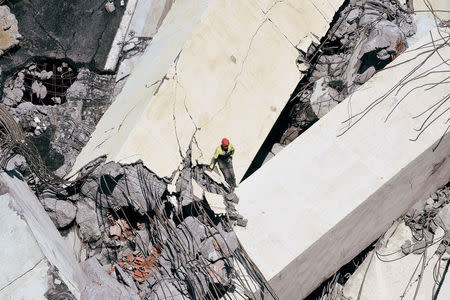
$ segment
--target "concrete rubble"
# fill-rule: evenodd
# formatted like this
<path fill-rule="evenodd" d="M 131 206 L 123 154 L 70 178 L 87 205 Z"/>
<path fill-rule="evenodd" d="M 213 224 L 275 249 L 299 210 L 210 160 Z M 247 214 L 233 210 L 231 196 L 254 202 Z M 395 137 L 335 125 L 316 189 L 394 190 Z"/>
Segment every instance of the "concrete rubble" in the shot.
<path fill-rule="evenodd" d="M 0 259 L 6 267 L 0 278 L 0 298 L 131 299 L 294 299 L 306 297 L 320 282 L 358 253 L 419 196 L 445 181 L 446 159 L 437 162 L 426 156 L 418 168 L 433 160 L 432 170 L 426 167 L 391 209 L 375 224 L 369 215 L 355 214 L 371 226 L 363 236 L 356 238 L 346 231 L 338 242 L 334 240 L 354 213 L 346 207 L 356 194 L 364 195 L 393 174 L 381 172 L 386 162 L 375 163 L 383 146 L 373 146 L 369 161 L 357 165 L 363 146 L 346 153 L 352 143 L 344 136 L 345 144 L 328 153 L 322 149 L 334 133 L 336 110 L 353 113 L 364 106 L 367 90 L 374 95 L 387 86 L 384 70 L 396 77 L 411 69 L 412 52 L 439 46 L 441 61 L 448 57 L 445 38 L 432 31 L 433 42 L 421 40 L 422 47 L 410 47 L 438 24 L 440 35 L 448 36 L 448 7 L 433 0 L 428 4 L 439 9 L 431 20 L 420 1 L 300 1 L 148 0 L 72 2 L 62 7 L 53 0 L 19 1 L 0 6 L 0 163 L 1 225 L 8 234 L 0 235 L 3 245 L 11 245 Z M 349 278 L 334 280 L 327 299 L 390 299 L 393 295 L 423 298 L 438 289 L 442 300 L 447 290 L 443 272 L 449 256 L 450 228 L 448 186 L 428 198 L 424 206 L 419 203 L 391 228 Z M 233 159 L 237 180 L 251 176 L 235 190 L 226 183 L 220 171 L 208 169 L 213 150 L 226 135 L 237 150 Z M 387 151 L 387 163 L 407 162 L 411 152 L 431 154 L 421 146 L 437 140 L 437 126 L 433 120 L 430 135 L 419 133 L 414 147 L 399 143 L 404 155 L 397 159 Z M 313 141 L 301 147 L 305 153 L 278 164 L 299 142 L 288 145 L 302 133 Z M 431 72 L 436 85 L 431 89 L 434 96 L 444 92 L 445 79 Z M 349 195 L 348 189 L 354 182 L 339 183 L 349 174 L 362 182 Z M 446 156 L 442 149 L 449 144 L 443 132 L 435 155 Z M 388 256 L 395 251 L 395 261 L 386 266 L 375 259 Z M 363 189 L 364 180 L 377 173 L 376 183 Z M 291 229 L 302 227 L 309 231 L 296 238 Z M 297 250 L 310 244 L 322 246 L 305 250 L 308 260 Z M 329 226 L 334 233 L 313 243 Z M 385 211 L 388 191 L 376 208 Z M 351 169 L 329 167 L 347 161 Z M 323 239 L 336 245 L 330 254 Z M 414 268 L 427 260 L 420 276 Z M 296 211 L 296 206 L 309 199 L 304 210 Z M 399 179 L 391 185 L 402 188 L 407 185 Z M 416 275 L 414 282 L 407 282 L 405 273 Z M 413 88 L 416 98 L 428 98 Z M 395 109 L 403 99 L 388 103 Z M 389 141 L 399 139 L 399 134 L 391 133 Z M 361 137 L 359 143 L 371 144 L 367 137 Z M 438 60 L 436 54 L 422 66 Z M 62 25 L 59 18 L 63 13 L 67 21 Z M 446 71 L 441 63 L 436 73 Z M 440 104 L 438 114 L 447 112 Z M 252 175 L 263 163 L 265 168 Z M 368 165 L 369 172 L 359 174 Z M 426 187 L 422 180 L 429 175 Z M 315 192 L 303 197 L 312 188 Z"/>
<path fill-rule="evenodd" d="M 234 191 L 240 198 L 238 209 L 248 220 L 246 229 L 234 228 L 242 244 L 280 297 L 291 298 L 300 294 L 305 297 L 321 284 L 323 279 L 333 274 L 377 238 L 393 220 L 397 218 L 422 197 L 448 182 L 449 176 L 446 127 L 446 117 L 441 117 L 448 109 L 448 104 L 438 107 L 434 112 L 428 108 L 449 93 L 441 75 L 448 72 L 448 66 L 444 62 L 450 54 L 447 42 L 448 32 L 445 28 L 435 28 L 392 62 L 389 71 L 379 72 L 364 85 L 336 107 L 249 177 Z M 425 61 L 421 56 L 423 45 L 429 45 L 432 51 Z M 403 78 L 403 85 L 391 78 Z M 440 39 L 439 44 L 432 45 L 432 39 Z M 334 244 L 333 252 L 329 250 L 329 244 Z M 432 99 L 436 102 L 424 102 L 423 99 Z M 434 85 L 433 89 L 428 89 L 423 86 Z M 307 271 L 308 277 L 301 276 Z M 277 198 L 277 206 L 272 204 Z"/>
<path fill-rule="evenodd" d="M 208 164 L 215 146 L 225 134 L 237 149 L 234 157 L 237 182 L 241 179 L 302 75 L 293 63 L 301 48 L 305 52 L 313 37 L 325 35 L 334 14 L 343 1 L 335 0 L 329 6 L 322 3 L 309 3 L 304 7 L 295 1 L 277 2 L 272 6 L 267 3 L 261 6 L 253 1 L 242 1 L 235 3 L 220 0 L 209 3 L 200 0 L 187 2 L 174 2 L 158 31 L 116 100 L 100 121 L 88 144 L 79 155 L 73 169 L 73 173 L 96 157 L 106 155 L 108 160 L 131 163 L 139 159 L 160 177 L 170 177 L 182 160 L 183 156 L 193 139 L 192 158 L 194 164 Z M 305 14 L 318 17 L 310 19 L 315 22 L 303 22 Z M 226 130 L 217 130 L 216 124 L 229 124 Z M 254 106 L 255 98 L 262 104 Z M 265 61 L 267 65 L 260 65 L 259 61 Z M 208 51 L 199 51 L 206 46 Z M 154 65 L 150 71 L 147 65 Z M 226 122 L 232 118 L 235 122 Z M 152 148 L 152 154 L 146 150 Z"/>
<path fill-rule="evenodd" d="M 11 12 L 8 6 L 0 5 L 0 57 L 9 50 L 17 45 L 18 45 L 19 41 L 22 37 L 19 32 L 17 19 L 15 17 Z"/>
<path fill-rule="evenodd" d="M 101 295 L 103 299 L 140 299 L 135 292 L 121 285 L 112 277 L 106 273 L 95 258 L 90 259 L 79 265 L 77 261 L 34 194 L 16 171 L 7 172 L 0 172 L 1 206 L 0 227 L 3 233 L 0 237 L 3 246 L 3 250 L 0 259 L 2 270 L 0 278 L 0 299 L 99 299 L 95 297 Z M 11 244 L 17 247 L 5 247 Z"/>

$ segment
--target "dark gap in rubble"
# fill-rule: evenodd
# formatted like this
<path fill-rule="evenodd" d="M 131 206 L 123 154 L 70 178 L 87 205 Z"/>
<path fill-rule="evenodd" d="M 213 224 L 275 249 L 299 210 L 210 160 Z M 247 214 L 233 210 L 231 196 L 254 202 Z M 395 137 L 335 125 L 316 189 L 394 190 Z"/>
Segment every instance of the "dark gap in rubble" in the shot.
<path fill-rule="evenodd" d="M 289 142 L 294 139 L 303 132 L 315 123 L 318 119 L 312 111 L 310 107 L 309 103 L 302 103 L 302 99 L 298 96 L 310 85 L 309 81 L 312 74 L 313 68 L 309 68 L 307 72 L 299 82 L 292 93 L 288 102 L 281 112 L 268 135 L 258 151 L 249 167 L 241 180 L 242 182 L 260 168 L 275 144 L 280 142 L 289 128 L 293 126 L 297 128 L 297 132 L 292 132 L 293 136 L 288 136 Z M 299 51 L 300 56 L 307 56 L 311 59 L 310 64 L 315 65 L 320 55 L 315 55 L 321 44 L 322 46 L 326 43 L 328 35 L 338 22 L 342 12 L 349 4 L 351 0 L 345 0 L 336 12 L 330 24 L 327 32 L 320 40 L 319 44 L 312 43 L 308 50 L 308 55 Z M 319 51 L 325 54 L 334 54 L 338 48 L 342 46 L 339 40 L 328 42 L 328 47 L 324 47 Z M 307 116 L 305 122 L 298 123 L 294 125 L 295 121 L 292 117 L 292 111 L 300 105 L 300 110 L 304 111 Z M 312 53 L 312 49 L 316 50 Z"/>
<path fill-rule="evenodd" d="M 277 120 L 259 150 L 242 180 L 244 180 L 317 121 L 366 82 L 378 71 L 382 69 L 404 51 L 407 45 L 406 39 L 416 33 L 416 26 L 412 14 L 408 14 L 400 3 L 387 0 L 377 0 L 369 2 L 361 0 L 345 1 L 334 15 L 327 32 L 320 40 L 313 41 L 306 51 L 299 51 L 299 55 L 296 61 L 300 73 L 305 74 L 294 90 L 287 104 L 280 114 Z"/>
<path fill-rule="evenodd" d="M 144 224 L 148 222 L 148 218 L 147 216 L 140 213 L 133 208 L 135 207 L 129 206 L 123 206 L 116 210 L 110 209 L 108 209 L 107 214 L 108 215 L 112 216 L 114 222 L 120 219 L 125 219 L 129 221 L 131 223 L 129 224 L 132 228 L 136 228 L 138 227 L 138 223 L 140 223 Z"/>
<path fill-rule="evenodd" d="M 78 74 L 76 67 L 63 60 L 51 59 L 37 59 L 21 72 L 20 72 L 15 76 L 23 76 L 25 90 L 23 96 L 23 101 L 28 101 L 36 105 L 54 105 L 61 104 L 66 102 L 66 91 L 76 79 Z"/>
<path fill-rule="evenodd" d="M 56 171 L 59 167 L 63 165 L 65 160 L 63 155 L 52 148 L 51 142 L 55 133 L 55 129 L 54 126 L 49 126 L 41 135 L 37 136 L 31 136 L 27 138 L 36 148 L 41 158 L 45 165 L 50 171 Z"/>
<path fill-rule="evenodd" d="M 360 67 L 357 72 L 358 74 L 362 74 L 368 69 L 373 66 L 377 72 L 378 71 L 381 70 L 391 62 L 392 62 L 392 57 L 389 58 L 385 60 L 380 60 L 377 56 L 377 52 L 375 51 L 370 51 L 372 52 L 365 53 L 361 58 L 361 63 Z"/>
<path fill-rule="evenodd" d="M 323 283 L 304 299 L 307 300 L 312 300 L 329 299 L 325 297 L 328 293 L 331 293 L 330 286 L 333 290 L 332 283 L 337 283 L 341 285 L 345 284 L 349 278 L 356 270 L 366 258 L 370 251 L 375 250 L 375 245 L 378 239 L 373 242 L 349 262 L 341 267 L 335 274 L 322 282 Z"/>
<path fill-rule="evenodd" d="M 258 169 L 261 167 L 265 159 L 275 143 L 279 142 L 281 138 L 288 128 L 290 123 L 290 113 L 292 109 L 296 103 L 295 101 L 289 101 L 280 114 L 266 138 L 243 177 L 241 181 L 243 181 L 251 175 Z M 309 128 L 309 126 L 306 127 Z"/>
<path fill-rule="evenodd" d="M 120 174 L 115 177 L 113 177 L 109 174 L 105 174 L 100 177 L 99 193 L 100 192 L 107 196 L 109 196 L 113 194 L 114 190 L 117 185 L 118 181 L 124 176 L 124 174 Z"/>

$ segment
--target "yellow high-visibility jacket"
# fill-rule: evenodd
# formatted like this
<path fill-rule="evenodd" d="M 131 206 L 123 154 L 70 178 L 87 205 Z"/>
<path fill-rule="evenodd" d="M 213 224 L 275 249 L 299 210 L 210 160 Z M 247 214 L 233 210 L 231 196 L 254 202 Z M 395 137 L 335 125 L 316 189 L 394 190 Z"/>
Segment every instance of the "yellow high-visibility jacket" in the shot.
<path fill-rule="evenodd" d="M 224 150 L 220 144 L 216 149 L 215 153 L 211 161 L 210 168 L 213 169 L 217 159 L 221 158 L 225 158 L 232 157 L 234 153 L 234 148 L 231 143 L 230 143 L 227 150 Z"/>

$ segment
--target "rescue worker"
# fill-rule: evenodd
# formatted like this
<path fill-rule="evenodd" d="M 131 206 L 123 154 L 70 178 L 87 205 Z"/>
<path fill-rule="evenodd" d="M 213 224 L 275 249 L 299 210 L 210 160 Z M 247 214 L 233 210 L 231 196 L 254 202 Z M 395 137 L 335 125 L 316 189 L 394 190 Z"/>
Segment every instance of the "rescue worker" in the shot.
<path fill-rule="evenodd" d="M 225 178 L 225 180 L 230 186 L 233 190 L 236 187 L 235 176 L 232 163 L 232 157 L 234 153 L 234 149 L 227 138 L 223 138 L 220 145 L 216 149 L 215 153 L 211 161 L 210 169 L 213 170 L 217 161 L 221 171 Z"/>

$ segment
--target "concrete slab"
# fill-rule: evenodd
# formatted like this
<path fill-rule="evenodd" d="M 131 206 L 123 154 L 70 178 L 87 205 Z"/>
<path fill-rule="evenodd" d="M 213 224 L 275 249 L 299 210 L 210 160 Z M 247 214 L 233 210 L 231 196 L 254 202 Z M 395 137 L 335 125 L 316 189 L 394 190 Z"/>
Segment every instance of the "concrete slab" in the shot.
<path fill-rule="evenodd" d="M 73 169 L 74 173 L 96 156 L 107 155 L 107 159 L 127 163 L 141 159 L 147 167 L 161 177 L 169 177 L 178 167 L 184 154 L 193 139 L 192 158 L 194 163 L 208 164 L 221 138 L 227 136 L 235 147 L 234 168 L 238 182 L 244 174 L 298 82 L 301 76 L 295 64 L 298 53 L 296 46 L 305 50 L 310 42 L 306 37 L 324 34 L 329 27 L 329 21 L 343 1 L 333 0 L 326 5 L 321 1 L 295 1 L 264 3 L 248 0 L 234 2 L 225 0 L 207 1 L 176 1 L 175 2 L 139 65 L 128 80 L 122 92 L 99 123 L 90 141 L 80 154 Z M 328 17 L 314 18 L 299 25 L 298 21 L 311 14 L 323 15 Z"/>
<path fill-rule="evenodd" d="M 326 115 L 269 161 L 238 187 L 235 192 L 241 200 L 237 210 L 249 220 L 246 229 L 235 228 L 242 244 L 276 291 L 281 299 L 298 299 L 306 296 L 325 279 L 350 260 L 388 229 L 389 224 L 415 203 L 449 181 L 450 175 L 450 162 L 449 158 L 450 134 L 445 134 L 450 107 L 445 103 L 436 110 L 426 123 L 424 132 L 415 140 L 421 125 L 432 110 L 428 108 L 448 95 L 448 86 L 445 82 L 445 74 L 450 68 L 442 61 L 450 58 L 450 47 L 444 45 L 438 52 L 434 51 L 431 36 L 437 44 L 443 45 L 443 39 L 435 30 L 420 40 L 416 46 L 403 54 L 384 70 L 378 73 L 355 93 Z M 450 36 L 441 30 L 445 40 Z"/>
<path fill-rule="evenodd" d="M 0 255 L 0 264 L 2 268 L 0 275 L 0 299 L 47 299 L 46 293 L 53 293 L 51 283 L 56 279 L 60 280 L 66 287 L 59 291 L 69 291 L 76 299 L 80 298 L 82 290 L 85 284 L 84 275 L 76 260 L 38 200 L 25 183 L 16 177 L 12 177 L 3 172 L 0 175 L 1 189 L 3 193 L 0 197 L 0 242 L 2 246 L 2 255 Z M 52 268 L 57 267 L 57 272 Z"/>
<path fill-rule="evenodd" d="M 142 38 L 152 38 L 156 33 L 163 20 L 171 7 L 172 1 L 166 0 L 138 0 L 137 3 L 136 8 L 132 17 L 131 22 L 128 28 L 127 35 L 125 41 Z M 131 72 L 138 63 L 142 53 L 140 53 L 131 56 L 127 55 L 121 61 L 117 72 L 116 81 L 121 81 L 126 80 L 125 77 L 130 75 Z"/>
<path fill-rule="evenodd" d="M 0 258 L 1 271 L 0 276 L 0 299 L 22 299 L 26 300 L 45 299 L 139 299 L 138 295 L 129 288 L 121 284 L 103 270 L 96 260 L 95 264 L 99 267 L 83 270 L 75 258 L 74 251 L 81 255 L 83 246 L 76 236 L 66 238 L 73 241 L 73 251 L 68 246 L 36 197 L 25 182 L 20 179 L 17 173 L 7 174 L 0 171 L 0 243 L 2 247 Z M 88 262 L 84 262 L 84 268 L 88 264 L 92 266 L 92 261 L 96 258 L 90 258 Z M 77 259 L 84 259 L 79 254 Z"/>

